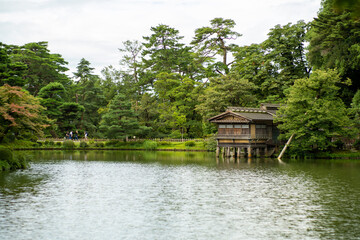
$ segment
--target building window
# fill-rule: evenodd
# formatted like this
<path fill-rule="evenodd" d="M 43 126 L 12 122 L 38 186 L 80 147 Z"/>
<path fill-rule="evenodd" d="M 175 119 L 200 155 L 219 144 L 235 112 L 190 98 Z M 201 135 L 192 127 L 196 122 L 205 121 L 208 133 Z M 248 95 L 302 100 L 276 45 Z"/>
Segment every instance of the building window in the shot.
<path fill-rule="evenodd" d="M 219 127 L 220 128 L 226 128 L 226 125 L 224 125 L 220 124 Z"/>
<path fill-rule="evenodd" d="M 240 124 L 238 125 L 234 125 L 234 128 L 239 128 L 237 129 L 241 128 L 245 128 L 245 129 L 249 128 L 249 125 L 245 124 Z"/>
<path fill-rule="evenodd" d="M 267 134 L 267 126 L 265 125 L 256 125 L 256 135 L 261 136 L 266 136 Z"/>
<path fill-rule="evenodd" d="M 233 125 L 226 125 L 226 128 L 233 128 Z"/>

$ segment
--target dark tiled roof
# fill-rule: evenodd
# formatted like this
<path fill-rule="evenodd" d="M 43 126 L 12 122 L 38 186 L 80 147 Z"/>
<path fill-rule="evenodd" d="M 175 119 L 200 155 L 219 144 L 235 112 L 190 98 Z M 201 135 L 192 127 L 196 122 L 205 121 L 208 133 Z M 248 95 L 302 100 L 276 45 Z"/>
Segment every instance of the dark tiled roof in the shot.
<path fill-rule="evenodd" d="M 228 107 L 227 111 L 238 112 L 246 112 L 261 113 L 266 113 L 266 111 L 258 108 L 254 108 L 238 107 Z"/>
<path fill-rule="evenodd" d="M 240 123 L 256 121 L 273 121 L 275 115 L 277 110 L 280 106 L 280 104 L 270 104 L 264 103 L 266 104 L 261 104 L 260 108 L 237 107 L 228 107 L 227 111 L 211 118 L 209 120 L 210 122 L 219 123 L 229 123 L 231 122 L 236 123 L 236 122 Z M 223 119 L 227 117 L 228 116 L 234 116 L 235 118 L 233 119 Z"/>
<path fill-rule="evenodd" d="M 273 120 L 273 116 L 271 114 L 264 112 L 266 113 L 262 113 L 246 112 L 242 112 L 238 114 L 242 116 L 243 116 L 252 120 L 271 120 L 271 121 Z"/>

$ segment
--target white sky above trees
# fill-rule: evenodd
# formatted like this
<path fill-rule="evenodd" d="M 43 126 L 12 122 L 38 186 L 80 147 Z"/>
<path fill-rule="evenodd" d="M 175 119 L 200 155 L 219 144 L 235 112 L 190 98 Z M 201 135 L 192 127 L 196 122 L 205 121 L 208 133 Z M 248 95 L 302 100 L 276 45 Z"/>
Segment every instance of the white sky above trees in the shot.
<path fill-rule="evenodd" d="M 31 42 L 48 41 L 50 53 L 60 53 L 69 64 L 70 69 L 69 76 L 74 72 L 81 58 L 88 60 L 95 69 L 95 73 L 99 74 L 102 68 L 111 64 L 118 69 L 121 54 L 117 49 L 122 47 L 122 42 L 129 40 L 136 40 L 143 41 L 142 37 L 151 35 L 150 28 L 161 24 L 165 24 L 180 31 L 179 35 L 185 37 L 183 43 L 189 44 L 193 37 L 195 29 L 210 25 L 210 20 L 218 17 L 235 20 L 236 24 L 234 30 L 244 35 L 233 42 L 241 46 L 263 42 L 267 37 L 267 32 L 277 24 L 284 25 L 290 22 L 295 23 L 300 20 L 311 21 L 316 16 L 319 9 L 321 0 L 255 0 L 251 1 L 237 0 L 192 0 L 0 0 L 0 43 L 20 45 Z"/>

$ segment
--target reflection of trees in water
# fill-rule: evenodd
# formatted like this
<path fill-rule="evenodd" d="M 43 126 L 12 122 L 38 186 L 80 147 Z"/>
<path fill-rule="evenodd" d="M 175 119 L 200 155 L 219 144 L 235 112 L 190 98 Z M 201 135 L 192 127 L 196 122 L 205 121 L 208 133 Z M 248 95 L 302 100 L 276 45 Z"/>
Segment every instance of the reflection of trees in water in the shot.
<path fill-rule="evenodd" d="M 19 198 L 22 194 L 26 194 L 37 195 L 38 193 L 38 187 L 47 177 L 46 175 L 36 174 L 28 174 L 31 172 L 28 170 L 23 170 L 25 171 L 8 172 L 0 174 L 0 199 L 5 202 L 7 198 L 10 202 L 14 198 Z"/>
<path fill-rule="evenodd" d="M 38 161 L 41 161 L 41 159 L 51 159 L 57 161 L 69 160 L 72 161 L 91 161 L 114 162 L 123 162 L 146 163 L 157 163 L 167 165 L 182 165 L 191 164 L 215 166 L 216 164 L 215 158 L 215 154 L 211 152 L 191 152 L 169 151 L 138 151 L 116 150 L 101 150 L 97 151 L 91 150 L 93 151 L 40 151 L 36 153 Z"/>

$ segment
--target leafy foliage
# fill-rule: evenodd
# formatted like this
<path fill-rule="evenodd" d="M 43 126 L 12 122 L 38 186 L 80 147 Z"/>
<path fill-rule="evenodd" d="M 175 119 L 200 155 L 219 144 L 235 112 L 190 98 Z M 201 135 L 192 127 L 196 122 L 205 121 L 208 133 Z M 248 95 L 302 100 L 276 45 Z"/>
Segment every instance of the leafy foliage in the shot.
<path fill-rule="evenodd" d="M 325 150 L 333 146 L 332 138 L 343 136 L 351 136 L 353 126 L 348 116 L 348 112 L 344 104 L 337 94 L 340 88 L 336 86 L 342 82 L 336 71 L 325 71 L 317 70 L 312 73 L 310 77 L 296 80 L 294 86 L 290 87 L 288 97 L 285 106 L 281 107 L 277 115 L 279 117 L 275 120 L 279 123 L 279 128 L 283 133 L 283 137 L 288 138 L 294 133 L 294 139 L 291 146 L 298 151 L 310 151 L 314 149 Z"/>
<path fill-rule="evenodd" d="M 102 77 L 95 74 L 90 62 L 82 57 L 71 80 L 66 74 L 67 63 L 60 54 L 50 53 L 47 42 L 28 43 L 22 46 L 0 44 L 0 122 L 0 142 L 13 141 L 20 138 L 36 140 L 45 130 L 46 136 L 64 136 L 68 131 L 88 132 L 91 137 L 101 137 L 123 139 L 133 136 L 153 138 L 197 138 L 207 136 L 216 132 L 216 127 L 208 123 L 207 119 L 222 112 L 229 106 L 253 107 L 262 102 L 285 103 L 278 120 L 285 138 L 295 133 L 293 149 L 309 151 L 315 149 L 328 149 L 334 144 L 329 140 L 347 136 L 352 127 L 345 104 L 351 107 L 351 120 L 360 125 L 360 93 L 355 94 L 360 88 L 358 77 L 360 73 L 360 27 L 357 14 L 357 1 L 347 0 L 323 0 L 318 16 L 311 24 L 300 21 L 294 24 L 277 25 L 270 29 L 266 40 L 261 43 L 244 46 L 235 45 L 241 34 L 235 31 L 235 21 L 223 18 L 213 18 L 208 26 L 197 28 L 190 44 L 185 44 L 183 36 L 173 27 L 163 24 L 151 27 L 149 36 L 144 36 L 141 42 L 136 40 L 123 42 L 119 50 L 121 55 L 119 67 L 107 66 L 101 71 Z M 217 143 L 213 140 L 205 143 L 210 149 Z M 353 85 L 344 84 L 350 78 Z M 44 130 L 47 124 L 52 125 Z M 234 57 L 229 61 L 231 53 Z"/>
<path fill-rule="evenodd" d="M 323 3 L 323 8 L 319 13 L 317 18 L 311 23 L 311 27 L 307 35 L 310 41 L 308 56 L 309 61 L 314 69 L 337 69 L 340 75 L 343 80 L 349 78 L 352 80 L 352 86 L 341 90 L 343 98 L 347 104 L 350 104 L 352 97 L 356 90 L 360 88 L 360 82 L 357 80 L 360 73 L 360 44 L 360 22 L 352 18 L 350 13 L 346 11 L 335 13 L 331 7 L 331 1 L 329 0 Z"/>
<path fill-rule="evenodd" d="M 218 64 L 218 72 L 222 67 L 227 74 L 228 68 L 227 57 L 229 52 L 233 49 L 235 45 L 226 43 L 230 40 L 235 40 L 242 35 L 232 30 L 236 25 L 234 21 L 235 20 L 219 18 L 216 18 L 210 21 L 211 26 L 207 27 L 202 27 L 195 30 L 195 36 L 191 44 L 195 45 L 199 52 L 201 56 L 208 58 L 212 58 L 218 55 L 222 56 L 222 62 Z"/>
<path fill-rule="evenodd" d="M 211 79 L 210 85 L 204 91 L 199 97 L 199 103 L 195 108 L 200 112 L 204 119 L 207 119 L 224 111 L 229 106 L 251 106 L 256 103 L 256 99 L 253 93 L 257 87 L 256 85 L 243 78 L 240 78 L 240 76 L 233 74 L 234 75 L 229 75 Z"/>
<path fill-rule="evenodd" d="M 141 134 L 149 128 L 140 125 L 136 118 L 136 115 L 133 109 L 131 109 L 131 103 L 127 100 L 125 96 L 121 94 L 119 94 L 110 102 L 107 113 L 103 114 L 102 120 L 100 124 L 100 129 L 104 135 L 108 138 L 113 139 L 125 139 L 130 136 L 135 136 Z"/>
<path fill-rule="evenodd" d="M 49 125 L 47 125 L 48 121 L 41 113 L 44 109 L 40 104 L 39 99 L 32 96 L 26 91 L 19 87 L 12 87 L 6 84 L 0 88 L 0 144 L 3 140 L 6 134 L 10 134 L 16 137 L 18 137 L 25 133 L 30 131 L 39 136 L 43 135 L 43 129 Z"/>
<path fill-rule="evenodd" d="M 71 140 L 67 140 L 63 142 L 63 146 L 61 146 L 65 149 L 74 149 L 75 147 L 75 143 Z"/>

